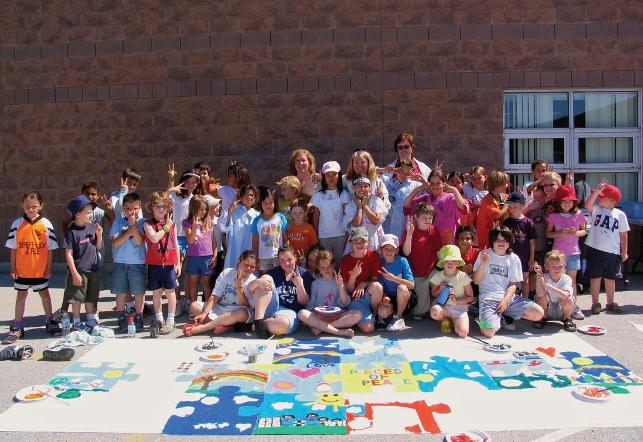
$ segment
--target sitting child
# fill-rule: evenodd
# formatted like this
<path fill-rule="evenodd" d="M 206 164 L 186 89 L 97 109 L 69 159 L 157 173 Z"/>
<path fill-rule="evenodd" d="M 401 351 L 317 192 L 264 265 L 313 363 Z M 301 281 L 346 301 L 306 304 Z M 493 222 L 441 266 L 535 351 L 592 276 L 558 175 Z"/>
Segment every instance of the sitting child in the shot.
<path fill-rule="evenodd" d="M 340 336 L 353 337 L 354 333 L 351 327 L 358 323 L 362 317 L 360 310 L 346 310 L 345 307 L 350 303 L 351 299 L 348 294 L 341 275 L 335 271 L 334 257 L 330 251 L 324 250 L 319 252 L 317 258 L 320 275 L 321 276 L 313 281 L 311 289 L 311 297 L 305 308 L 298 312 L 299 319 L 311 328 L 312 333 L 316 336 L 324 332 Z M 327 314 L 316 312 L 315 307 L 341 307 L 340 312 Z"/>
<path fill-rule="evenodd" d="M 408 260 L 404 257 L 397 254 L 399 249 L 399 242 L 397 237 L 392 234 L 384 235 L 380 246 L 382 269 L 378 280 L 383 286 L 384 294 L 395 307 L 395 311 L 386 328 L 387 331 L 392 332 L 403 330 L 405 326 L 403 315 L 407 311 L 412 293 L 415 286 L 414 279 Z"/>
<path fill-rule="evenodd" d="M 466 337 L 469 332 L 468 304 L 474 301 L 473 290 L 470 277 L 458 268 L 464 265 L 459 248 L 454 245 L 445 245 L 439 250 L 438 255 L 439 260 L 437 266 L 443 270 L 434 273 L 430 280 L 432 296 L 440 300 L 439 294 L 445 287 L 450 286 L 450 294 L 445 303 L 435 302 L 431 308 L 430 315 L 435 321 L 441 321 L 440 328 L 443 333 L 451 333 L 450 317 L 453 320 L 456 332 L 460 337 Z"/>
<path fill-rule="evenodd" d="M 572 320 L 571 316 L 575 306 L 575 299 L 573 295 L 573 286 L 571 277 L 565 273 L 566 261 L 565 253 L 555 249 L 547 253 L 544 263 L 547 273 L 543 274 L 541 267 L 537 262 L 534 266 L 534 270 L 536 274 L 536 302 L 543 308 L 545 315 L 542 319 L 533 323 L 534 328 L 540 329 L 544 326 L 548 319 L 553 320 L 561 320 L 566 331 L 571 332 L 576 331 L 576 326 Z"/>

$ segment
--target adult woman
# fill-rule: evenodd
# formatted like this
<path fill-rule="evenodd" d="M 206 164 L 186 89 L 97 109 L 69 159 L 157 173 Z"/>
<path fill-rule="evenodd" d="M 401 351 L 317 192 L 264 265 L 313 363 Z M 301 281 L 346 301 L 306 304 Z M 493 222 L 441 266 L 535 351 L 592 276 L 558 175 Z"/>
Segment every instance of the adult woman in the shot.
<path fill-rule="evenodd" d="M 387 166 L 385 172 L 391 173 L 393 168 L 398 168 L 403 161 L 409 161 L 413 164 L 412 173 L 421 174 L 428 182 L 428 177 L 431 171 L 431 168 L 414 157 L 414 153 L 416 145 L 413 135 L 409 133 L 401 133 L 396 138 L 394 142 L 394 147 L 397 154 L 398 158 Z"/>
<path fill-rule="evenodd" d="M 383 201 L 388 211 L 391 206 L 389 199 L 388 191 L 382 180 L 377 176 L 375 163 L 370 153 L 365 150 L 356 150 L 353 154 L 347 168 L 347 172 L 343 178 L 343 183 L 348 183 L 347 188 L 352 198 L 354 191 L 350 183 L 360 176 L 365 176 L 371 181 L 371 194 L 379 196 Z"/>
<path fill-rule="evenodd" d="M 316 162 L 314 157 L 307 149 L 299 148 L 292 152 L 289 164 L 290 166 L 290 174 L 297 176 L 297 177 L 301 183 L 301 193 L 309 199 L 320 187 L 321 177 L 319 173 L 315 172 L 316 166 Z"/>

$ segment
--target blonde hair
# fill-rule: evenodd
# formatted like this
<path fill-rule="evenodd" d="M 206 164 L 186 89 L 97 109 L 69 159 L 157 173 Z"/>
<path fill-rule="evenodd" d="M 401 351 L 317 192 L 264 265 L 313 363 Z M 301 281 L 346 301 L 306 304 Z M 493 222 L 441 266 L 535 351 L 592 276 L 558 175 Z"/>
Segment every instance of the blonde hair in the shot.
<path fill-rule="evenodd" d="M 364 150 L 356 150 L 352 155 L 349 162 L 346 175 L 348 180 L 352 181 L 362 174 L 356 174 L 354 169 L 353 164 L 355 158 L 359 158 L 367 161 L 367 167 L 366 176 L 373 184 L 377 177 L 375 169 L 375 164 L 373 159 L 371 155 L 368 151 Z"/>
<path fill-rule="evenodd" d="M 298 148 L 292 152 L 289 164 L 290 170 L 291 175 L 297 175 L 297 171 L 295 165 L 296 158 L 302 154 L 303 154 L 307 157 L 309 165 L 309 172 L 314 173 L 316 169 L 316 162 L 315 158 L 310 151 L 304 148 Z"/>
<path fill-rule="evenodd" d="M 334 256 L 332 252 L 328 250 L 322 250 L 318 252 L 317 256 L 317 260 L 318 264 L 320 260 L 329 260 L 331 265 L 334 266 L 335 264 L 335 260 Z"/>
<path fill-rule="evenodd" d="M 285 186 L 295 190 L 297 194 L 298 195 L 301 190 L 301 183 L 299 179 L 294 175 L 289 175 L 284 177 L 283 177 L 278 181 L 275 183 L 279 186 Z"/>
<path fill-rule="evenodd" d="M 561 185 L 562 183 L 562 177 L 556 172 L 552 172 L 554 171 L 550 172 L 547 172 L 543 173 L 542 178 L 550 177 L 557 185 Z"/>
<path fill-rule="evenodd" d="M 206 213 L 203 220 L 203 229 L 207 232 L 211 229 L 210 207 L 207 201 L 203 196 L 199 195 L 193 195 L 190 201 L 189 206 L 187 219 L 191 220 L 198 216 L 198 212 L 202 205 L 206 207 Z"/>
<path fill-rule="evenodd" d="M 148 202 L 146 208 L 148 212 L 153 214 L 153 206 L 160 202 L 164 203 L 168 208 L 168 212 L 171 212 L 173 207 L 173 201 L 166 192 L 162 191 L 158 191 L 153 193 L 149 196 Z"/>
<path fill-rule="evenodd" d="M 566 265 L 566 256 L 562 251 L 555 249 L 553 249 L 546 254 L 544 259 L 544 263 L 547 264 L 550 262 L 560 262 L 564 265 Z"/>
<path fill-rule="evenodd" d="M 489 175 L 487 179 L 487 188 L 491 190 L 499 186 L 509 184 L 509 177 L 506 173 L 502 171 L 494 170 Z"/>

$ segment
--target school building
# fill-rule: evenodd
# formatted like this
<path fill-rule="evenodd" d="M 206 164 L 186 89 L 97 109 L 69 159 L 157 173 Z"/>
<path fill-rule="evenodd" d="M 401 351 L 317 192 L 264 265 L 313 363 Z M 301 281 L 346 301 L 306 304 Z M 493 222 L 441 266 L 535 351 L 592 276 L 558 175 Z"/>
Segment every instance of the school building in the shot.
<path fill-rule="evenodd" d="M 344 165 L 355 148 L 367 148 L 380 163 L 394 159 L 392 140 L 405 130 L 417 135 L 416 157 L 431 166 L 438 157 L 448 170 L 465 171 L 474 164 L 506 169 L 518 184 L 528 176 L 530 162 L 537 158 L 547 159 L 561 172 L 571 168 L 591 185 L 604 177 L 621 188 L 626 200 L 642 200 L 641 95 L 643 84 L 643 3 L 634 1 L 518 0 L 314 0 L 241 1 L 177 0 L 116 1 L 110 0 L 5 0 L 0 11 L 0 90 L 3 178 L 0 182 L 0 231 L 7 232 L 11 220 L 20 215 L 19 198 L 27 189 L 41 190 L 46 201 L 46 215 L 58 224 L 68 200 L 79 191 L 83 180 L 98 179 L 106 192 L 117 188 L 122 168 L 133 166 L 143 173 L 142 194 L 167 187 L 166 162 L 175 161 L 180 171 L 199 160 L 208 160 L 219 177 L 232 159 L 248 166 L 256 183 L 267 184 L 286 174 L 289 154 L 294 147 L 307 146 L 321 162 L 334 158 Z M 8 260 L 8 251 L 2 247 L 0 261 Z"/>

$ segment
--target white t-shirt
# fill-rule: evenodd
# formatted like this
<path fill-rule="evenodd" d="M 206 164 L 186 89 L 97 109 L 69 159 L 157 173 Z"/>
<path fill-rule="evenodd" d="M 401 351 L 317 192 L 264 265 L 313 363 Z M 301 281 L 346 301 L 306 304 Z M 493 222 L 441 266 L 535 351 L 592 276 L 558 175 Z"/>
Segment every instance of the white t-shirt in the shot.
<path fill-rule="evenodd" d="M 237 301 L 238 301 L 236 286 L 237 268 L 228 268 L 223 270 L 217 278 L 212 293 L 214 295 L 220 297 L 218 304 L 225 306 L 231 306 L 238 305 Z M 251 299 L 251 295 L 248 290 L 248 284 L 256 278 L 253 274 L 251 274 L 243 280 L 243 287 L 244 293 L 247 299 Z"/>
<path fill-rule="evenodd" d="M 551 285 L 560 290 L 566 291 L 571 295 L 573 295 L 573 289 L 572 280 L 570 276 L 563 273 L 560 278 L 558 282 L 554 282 L 548 272 L 544 277 L 546 283 Z M 554 293 L 548 293 L 549 301 L 551 303 L 560 303 L 560 298 Z"/>
<path fill-rule="evenodd" d="M 175 225 L 176 233 L 177 237 L 185 236 L 184 229 L 183 231 L 182 221 L 187 218 L 189 211 L 189 205 L 192 195 L 185 198 L 180 197 L 180 196 L 173 192 L 169 195 L 173 203 L 173 216 L 172 218 Z"/>
<path fill-rule="evenodd" d="M 479 284 L 479 297 L 480 301 L 484 301 L 488 300 L 499 301 L 505 296 L 507 288 L 510 283 L 518 283 L 523 281 L 522 268 L 520 258 L 514 253 L 498 256 L 491 248 L 489 251 L 489 262 L 484 271 L 483 277 Z M 473 268 L 474 272 L 480 267 L 483 254 L 479 253 Z"/>
<path fill-rule="evenodd" d="M 365 227 L 369 235 L 369 239 L 368 246 L 375 250 L 379 249 L 380 238 L 384 233 L 381 227 L 382 224 L 388 214 L 388 210 L 381 199 L 376 196 L 371 196 L 368 205 L 373 212 L 380 215 L 380 224 L 374 224 L 368 219 L 367 215 L 363 212 L 362 221 L 362 226 Z M 346 205 L 343 223 L 349 233 L 352 226 L 352 221 L 357 213 L 357 207 L 353 199 Z M 345 254 L 349 253 L 351 249 L 350 241 L 346 243 Z"/>
<path fill-rule="evenodd" d="M 481 201 L 489 192 L 485 189 L 479 190 L 474 187 L 469 183 L 467 182 L 463 184 L 463 188 L 464 198 L 465 198 L 474 202 L 475 206 L 479 206 Z"/>
<path fill-rule="evenodd" d="M 345 235 L 345 228 L 343 224 L 343 220 L 345 207 L 350 201 L 350 195 L 348 191 L 342 191 L 340 195 L 336 189 L 334 190 L 318 191 L 311 197 L 310 204 L 319 209 L 319 215 L 318 238 L 331 238 Z"/>
<path fill-rule="evenodd" d="M 590 229 L 585 244 L 592 248 L 613 254 L 621 255 L 621 247 L 620 234 L 630 231 L 627 215 L 619 209 L 607 209 L 595 204 L 593 208 L 590 220 Z"/>

